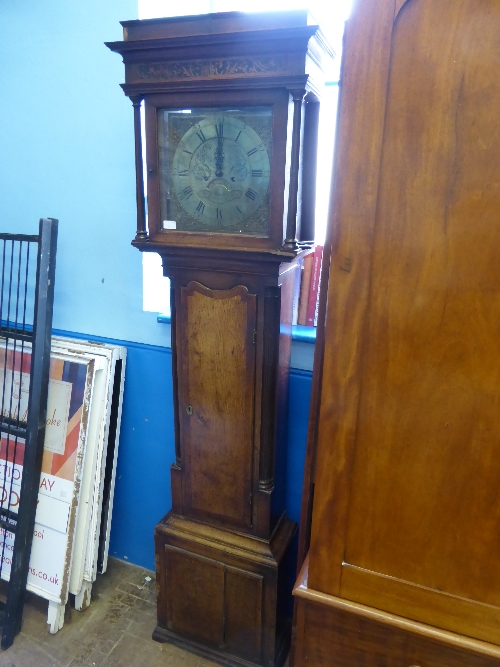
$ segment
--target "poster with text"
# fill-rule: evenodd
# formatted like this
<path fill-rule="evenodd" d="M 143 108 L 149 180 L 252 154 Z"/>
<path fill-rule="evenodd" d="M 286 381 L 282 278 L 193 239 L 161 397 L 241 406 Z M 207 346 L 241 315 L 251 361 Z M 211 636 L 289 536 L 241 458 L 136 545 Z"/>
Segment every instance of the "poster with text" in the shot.
<path fill-rule="evenodd" d="M 68 561 L 71 554 L 69 539 L 78 499 L 78 480 L 81 473 L 87 417 L 86 400 L 88 396 L 90 376 L 88 362 L 72 360 L 66 356 L 52 354 L 51 360 L 45 442 L 28 579 L 28 589 L 54 601 L 59 601 L 66 596 Z M 29 391 L 29 372 L 31 357 L 29 352 L 4 348 L 0 352 L 0 382 L 1 412 L 5 418 L 26 420 Z M 24 452 L 24 439 L 2 432 L 0 443 L 0 511 L 6 508 L 14 512 L 18 510 Z M 14 541 L 14 533 L 0 529 L 0 554 L 3 579 L 9 579 Z"/>

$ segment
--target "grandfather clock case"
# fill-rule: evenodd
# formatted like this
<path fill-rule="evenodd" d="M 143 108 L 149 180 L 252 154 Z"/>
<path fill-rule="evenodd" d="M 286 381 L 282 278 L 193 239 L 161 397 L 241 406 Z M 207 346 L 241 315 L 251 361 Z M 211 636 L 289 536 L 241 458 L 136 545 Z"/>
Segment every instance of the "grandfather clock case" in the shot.
<path fill-rule="evenodd" d="M 315 174 L 320 89 L 333 54 L 306 11 L 258 14 L 226 13 L 187 17 L 123 22 L 124 41 L 106 44 L 124 57 L 126 80 L 123 89 L 133 102 L 135 113 L 138 227 L 133 246 L 161 254 L 165 275 L 170 278 L 176 457 L 171 469 L 172 509 L 155 528 L 158 619 L 153 639 L 173 643 L 226 665 L 279 666 L 287 656 L 290 628 L 284 608 L 283 559 L 297 526 L 285 514 L 286 419 L 293 294 L 300 256 L 314 239 Z M 141 104 L 144 110 L 146 143 L 145 165 L 141 139 Z M 143 185 L 147 181 L 147 224 Z"/>

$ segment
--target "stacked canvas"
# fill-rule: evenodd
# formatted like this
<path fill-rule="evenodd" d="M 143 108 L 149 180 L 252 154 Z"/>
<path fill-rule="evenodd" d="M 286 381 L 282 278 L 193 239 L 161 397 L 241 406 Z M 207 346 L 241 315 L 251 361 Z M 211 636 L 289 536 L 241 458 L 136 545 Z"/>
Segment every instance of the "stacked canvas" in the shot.
<path fill-rule="evenodd" d="M 27 589 L 49 600 L 48 621 L 52 634 L 60 630 L 64 621 L 64 610 L 70 593 L 75 594 L 75 607 L 83 611 L 90 602 L 91 588 L 98 570 L 104 572 L 106 568 L 120 424 L 126 352 L 125 348 L 53 337 L 52 344 L 46 434 L 34 535 Z M 0 392 L 9 391 L 13 383 L 18 402 L 16 409 L 23 415 L 28 399 L 30 349 L 24 345 L 22 367 L 19 360 L 21 352 L 20 344 L 5 346 L 5 340 L 0 348 Z M 2 434 L 0 450 L 0 507 L 15 511 L 22 474 L 20 451 L 24 441 Z M 0 550 L 4 565 L 2 577 L 9 579 L 13 537 L 11 533 L 3 531 L 0 535 Z"/>

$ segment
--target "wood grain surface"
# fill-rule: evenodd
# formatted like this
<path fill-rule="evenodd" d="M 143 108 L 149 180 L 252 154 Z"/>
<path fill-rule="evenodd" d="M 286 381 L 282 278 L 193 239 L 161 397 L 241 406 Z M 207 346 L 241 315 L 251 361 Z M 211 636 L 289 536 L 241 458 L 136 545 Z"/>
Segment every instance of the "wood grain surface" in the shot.
<path fill-rule="evenodd" d="M 281 578 L 285 552 L 297 526 L 285 516 L 279 523 L 270 540 L 260 538 L 213 526 L 170 513 L 155 528 L 155 548 L 157 565 L 158 624 L 152 636 L 159 641 L 172 642 L 208 659 L 230 667 L 273 666 L 280 667 L 287 655 L 290 637 L 289 626 L 284 621 L 277 594 L 278 582 Z"/>
<path fill-rule="evenodd" d="M 183 338 L 183 376 L 180 380 L 182 401 L 180 406 L 181 420 L 181 432 L 186 460 L 186 508 L 203 515 L 217 515 L 239 524 L 249 526 L 251 521 L 254 395 L 255 353 L 254 333 L 256 321 L 256 298 L 243 286 L 230 290 L 212 290 L 192 281 L 182 292 Z"/>
<path fill-rule="evenodd" d="M 500 647 L 443 630 L 338 597 L 318 592 L 308 587 L 308 559 L 306 559 L 298 578 L 294 592 L 296 603 L 296 658 L 293 664 L 298 665 L 306 664 L 312 667 L 494 667 L 500 658 Z"/>
<path fill-rule="evenodd" d="M 144 225 L 142 163 L 138 164 L 138 232 L 133 244 L 141 250 L 161 254 L 164 273 L 173 284 L 173 366 L 176 460 L 171 469 L 173 512 L 156 531 L 158 622 L 153 638 L 190 648 L 197 654 L 232 667 L 279 667 L 286 658 L 290 636 L 282 597 L 283 558 L 296 526 L 285 518 L 286 490 L 287 405 L 294 273 L 305 248 L 299 241 L 314 238 L 315 165 L 319 99 L 333 52 L 305 10 L 283 13 L 212 13 L 207 15 L 124 22 L 124 41 L 106 44 L 124 57 L 126 83 L 121 87 L 135 105 L 136 129 L 139 135 L 139 101 L 144 100 L 148 214 L 147 235 Z M 228 209 L 222 225 L 186 227 L 172 207 L 172 219 L 163 227 L 175 171 L 166 156 L 181 142 L 170 133 L 166 146 L 158 125 L 167 110 L 203 110 L 209 115 L 224 113 L 247 114 L 247 108 L 264 107 L 272 114 L 272 125 L 259 132 L 270 157 L 269 188 L 252 223 L 230 218 L 237 213 Z M 172 527 L 180 521 L 193 526 L 182 536 Z M 251 548 L 242 548 L 243 535 L 252 536 Z M 256 558 L 266 561 L 256 572 Z M 136 155 L 141 154 L 138 135 Z"/>
<path fill-rule="evenodd" d="M 500 578 L 499 423 L 500 393 L 500 272 L 500 130 L 495 109 L 500 105 L 500 5 L 490 2 L 418 0 L 404 6 L 395 30 L 370 284 L 370 296 L 366 328 L 349 521 L 345 561 L 362 568 L 491 605 L 500 605 L 500 586 L 491 585 Z"/>
<path fill-rule="evenodd" d="M 341 596 L 349 600 L 355 601 L 394 613 L 403 617 L 455 632 L 461 635 L 500 644 L 500 608 L 472 600 L 440 593 L 436 595 L 436 590 L 344 564 L 342 571 Z"/>
<path fill-rule="evenodd" d="M 339 594 L 342 559 L 344 548 L 352 447 L 356 426 L 362 339 L 359 335 L 363 328 L 369 289 L 369 273 L 378 189 L 378 175 L 382 144 L 391 38 L 394 15 L 394 1 L 357 0 L 354 13 L 347 23 L 344 52 L 345 64 L 341 81 L 337 168 L 334 179 L 333 204 L 330 223 L 333 229 L 331 262 L 325 330 L 325 341 L 315 479 L 315 490 L 310 551 L 310 581 L 313 589 Z M 369 99 L 370 104 L 356 104 L 361 95 Z"/>
<path fill-rule="evenodd" d="M 498 647 L 437 630 L 428 626 L 409 622 L 404 619 L 309 589 L 306 582 L 295 589 L 297 609 L 297 640 L 295 664 L 311 667 L 496 667 L 500 656 Z"/>
<path fill-rule="evenodd" d="M 500 4 L 491 0 L 412 0 L 405 2 L 359 0 L 347 29 L 338 158 L 345 157 L 345 171 L 336 175 L 335 225 L 328 302 L 312 530 L 309 584 L 318 591 L 348 598 L 499 644 L 498 624 L 500 601 L 500 446 L 500 336 L 500 126 L 497 119 L 500 102 Z"/>

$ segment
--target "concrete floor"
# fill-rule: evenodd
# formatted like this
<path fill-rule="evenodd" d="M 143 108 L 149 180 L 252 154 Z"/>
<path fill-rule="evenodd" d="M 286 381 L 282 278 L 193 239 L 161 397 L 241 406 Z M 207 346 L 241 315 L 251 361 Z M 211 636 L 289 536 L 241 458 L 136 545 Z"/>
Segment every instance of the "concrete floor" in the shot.
<path fill-rule="evenodd" d="M 4 652 L 0 652 L 0 667 L 161 667 L 216 667 L 213 663 L 168 644 L 159 644 L 150 638 L 156 623 L 156 605 L 154 573 L 115 559 L 109 559 L 107 573 L 99 575 L 93 587 L 91 605 L 84 613 L 77 612 L 68 603 L 64 628 L 54 635 L 48 634 L 46 622 L 47 601 L 30 594 L 25 604 L 22 631 L 16 638 L 12 647 Z M 152 577 L 150 582 L 144 581 L 147 576 Z"/>

